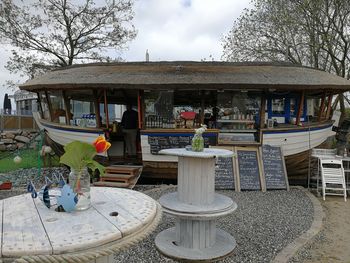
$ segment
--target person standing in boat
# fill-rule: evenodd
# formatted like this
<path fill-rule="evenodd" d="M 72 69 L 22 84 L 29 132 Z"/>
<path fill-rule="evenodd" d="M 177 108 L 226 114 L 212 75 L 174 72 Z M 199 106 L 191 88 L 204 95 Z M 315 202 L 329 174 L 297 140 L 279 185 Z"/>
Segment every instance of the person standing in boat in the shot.
<path fill-rule="evenodd" d="M 138 124 L 138 112 L 132 109 L 132 105 L 128 103 L 126 111 L 123 114 L 122 118 L 121 125 L 123 129 L 125 143 L 126 145 L 126 149 L 128 156 L 136 156 L 136 140 Z"/>

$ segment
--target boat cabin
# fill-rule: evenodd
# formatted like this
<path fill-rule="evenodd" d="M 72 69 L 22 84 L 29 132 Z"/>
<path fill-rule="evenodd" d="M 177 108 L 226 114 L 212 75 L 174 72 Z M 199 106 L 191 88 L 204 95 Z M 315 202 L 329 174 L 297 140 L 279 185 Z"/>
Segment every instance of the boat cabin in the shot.
<path fill-rule="evenodd" d="M 323 143 L 330 134 L 333 123 L 331 119 L 336 100 L 334 96 L 350 89 L 350 81 L 322 71 L 285 63 L 237 63 L 215 62 L 130 62 L 124 63 L 78 65 L 56 70 L 26 82 L 20 88 L 37 93 L 40 104 L 40 113 L 37 119 L 39 127 L 45 130 L 52 141 L 62 146 L 73 140 L 83 140 L 91 143 L 98 135 L 104 134 L 113 144 L 107 155 L 110 162 L 143 162 L 145 174 L 159 177 L 176 176 L 177 157 L 158 155 L 158 151 L 165 148 L 184 147 L 189 144 L 196 128 L 204 124 L 209 128 L 204 136 L 206 146 L 247 146 L 267 144 L 275 146 L 282 146 L 284 154 L 287 158 L 288 175 L 296 173 L 292 157 L 303 153 Z M 138 113 L 138 129 L 137 144 L 138 158 L 131 160 L 125 150 L 124 135 L 120 122 L 127 103 L 131 104 Z"/>

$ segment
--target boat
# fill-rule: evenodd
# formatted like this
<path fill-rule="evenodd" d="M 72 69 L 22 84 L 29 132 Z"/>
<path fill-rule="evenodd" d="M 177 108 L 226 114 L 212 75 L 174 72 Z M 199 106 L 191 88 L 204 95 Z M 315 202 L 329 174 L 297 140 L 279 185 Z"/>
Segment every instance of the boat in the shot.
<path fill-rule="evenodd" d="M 333 126 L 332 113 L 335 107 L 332 103 L 334 96 L 350 90 L 350 81 L 335 75 L 320 70 L 287 63 L 265 63 L 253 62 L 247 63 L 174 61 L 170 62 L 143 62 L 97 63 L 72 66 L 52 71 L 28 81 L 20 86 L 20 89 L 38 93 L 39 110 L 35 117 L 38 126 L 46 132 L 51 143 L 58 145 L 54 148 L 57 152 L 70 141 L 79 140 L 92 143 L 97 136 L 102 135 L 106 136 L 112 144 L 107 157 L 110 162 L 143 164 L 143 176 L 166 178 L 176 178 L 177 158 L 158 154 L 159 150 L 176 147 L 184 147 L 190 143 L 195 128 L 205 123 L 208 129 L 204 136 L 206 147 L 258 147 L 264 144 L 275 146 L 281 146 L 285 157 L 289 179 L 306 180 L 305 168 L 308 163 L 309 150 L 322 144 L 331 135 Z M 122 111 L 126 104 L 132 104 L 138 114 L 138 158 L 130 159 L 126 152 L 120 121 Z"/>

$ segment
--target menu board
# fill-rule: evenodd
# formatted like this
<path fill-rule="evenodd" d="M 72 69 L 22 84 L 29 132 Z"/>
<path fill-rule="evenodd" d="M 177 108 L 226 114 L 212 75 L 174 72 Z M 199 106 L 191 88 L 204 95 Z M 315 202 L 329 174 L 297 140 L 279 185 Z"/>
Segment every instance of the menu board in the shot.
<path fill-rule="evenodd" d="M 231 157 L 219 157 L 216 159 L 215 176 L 215 188 L 218 189 L 235 189 L 234 177 L 233 162 L 233 158 Z"/>
<path fill-rule="evenodd" d="M 177 135 L 179 134 L 174 134 L 172 135 L 166 135 L 162 136 L 158 135 L 149 135 L 148 138 L 148 143 L 150 144 L 150 148 L 151 154 L 158 154 L 159 151 L 163 149 L 178 148 L 184 148 L 188 145 L 191 145 L 191 141 L 193 137 L 193 134 L 185 134 Z M 210 144 L 211 145 L 216 145 L 217 136 L 207 136 L 203 134 L 205 148 L 208 148 Z"/>
<path fill-rule="evenodd" d="M 261 184 L 260 169 L 258 151 L 257 149 L 247 150 L 246 149 L 242 150 L 237 149 L 237 161 L 238 167 L 237 167 L 240 190 L 258 190 L 262 189 Z"/>
<path fill-rule="evenodd" d="M 266 185 L 266 189 L 289 189 L 283 154 L 280 147 L 278 147 L 267 145 L 262 145 L 262 158 L 263 168 L 265 179 Z"/>

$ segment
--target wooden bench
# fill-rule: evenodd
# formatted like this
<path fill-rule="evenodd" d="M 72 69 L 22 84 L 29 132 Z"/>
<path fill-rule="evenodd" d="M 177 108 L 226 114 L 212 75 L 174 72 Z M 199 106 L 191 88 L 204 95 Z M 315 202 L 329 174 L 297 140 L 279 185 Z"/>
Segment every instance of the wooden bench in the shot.
<path fill-rule="evenodd" d="M 141 174 L 142 170 L 142 166 L 124 165 L 112 165 L 105 168 L 105 175 L 101 177 L 99 182 L 95 182 L 93 186 L 101 186 L 118 187 L 133 188 Z"/>

